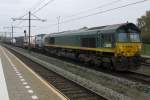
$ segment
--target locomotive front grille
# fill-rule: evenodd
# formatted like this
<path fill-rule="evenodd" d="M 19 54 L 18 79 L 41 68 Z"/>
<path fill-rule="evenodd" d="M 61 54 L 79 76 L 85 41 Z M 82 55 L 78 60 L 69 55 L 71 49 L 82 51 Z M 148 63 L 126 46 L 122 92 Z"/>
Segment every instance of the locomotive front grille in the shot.
<path fill-rule="evenodd" d="M 116 56 L 122 56 L 129 57 L 134 56 L 140 53 L 141 49 L 141 43 L 119 43 L 117 44 L 116 45 Z"/>

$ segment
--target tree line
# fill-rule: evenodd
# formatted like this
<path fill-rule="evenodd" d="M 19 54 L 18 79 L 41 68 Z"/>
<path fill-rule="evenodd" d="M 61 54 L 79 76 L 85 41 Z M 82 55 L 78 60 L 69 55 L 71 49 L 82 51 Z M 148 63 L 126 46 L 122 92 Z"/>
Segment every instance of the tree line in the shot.
<path fill-rule="evenodd" d="M 137 19 L 137 24 L 138 26 L 141 30 L 142 41 L 145 43 L 149 43 L 150 45 L 150 11 L 146 11 L 146 14 Z"/>

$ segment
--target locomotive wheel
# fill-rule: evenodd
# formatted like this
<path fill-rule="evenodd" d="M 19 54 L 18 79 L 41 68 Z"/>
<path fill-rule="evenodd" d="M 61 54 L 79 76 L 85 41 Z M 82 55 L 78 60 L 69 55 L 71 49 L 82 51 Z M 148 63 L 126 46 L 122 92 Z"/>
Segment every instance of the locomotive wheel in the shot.
<path fill-rule="evenodd" d="M 127 71 L 128 69 L 128 63 L 126 62 L 128 62 L 126 58 L 125 57 L 121 57 L 119 58 L 112 58 L 113 68 L 115 71 Z"/>
<path fill-rule="evenodd" d="M 112 66 L 110 62 L 103 62 L 103 64 L 102 64 L 104 68 L 111 69 L 112 69 Z"/>
<path fill-rule="evenodd" d="M 132 57 L 134 58 L 130 59 L 130 70 L 135 70 L 139 69 L 139 68 L 141 65 L 141 61 L 140 57 Z"/>
<path fill-rule="evenodd" d="M 92 60 L 90 61 L 91 65 L 96 67 L 100 67 L 102 64 L 101 60 L 93 59 L 95 60 Z"/>
<path fill-rule="evenodd" d="M 110 58 L 103 58 L 102 66 L 105 68 L 110 69 L 112 69 L 112 65 L 111 60 Z"/>

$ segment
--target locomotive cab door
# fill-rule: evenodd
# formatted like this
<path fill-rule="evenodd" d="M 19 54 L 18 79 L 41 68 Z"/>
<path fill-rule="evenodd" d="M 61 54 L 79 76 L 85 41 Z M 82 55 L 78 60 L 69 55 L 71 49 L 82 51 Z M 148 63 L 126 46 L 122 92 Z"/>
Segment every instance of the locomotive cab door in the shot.
<path fill-rule="evenodd" d="M 104 48 L 113 48 L 115 43 L 115 38 L 114 34 L 110 33 L 99 33 L 98 37 L 99 36 L 98 38 L 100 39 L 98 40 L 100 44 L 99 47 Z"/>
<path fill-rule="evenodd" d="M 103 42 L 102 33 L 100 32 L 98 32 L 97 37 L 97 46 L 98 48 L 102 48 L 103 46 L 102 47 Z"/>

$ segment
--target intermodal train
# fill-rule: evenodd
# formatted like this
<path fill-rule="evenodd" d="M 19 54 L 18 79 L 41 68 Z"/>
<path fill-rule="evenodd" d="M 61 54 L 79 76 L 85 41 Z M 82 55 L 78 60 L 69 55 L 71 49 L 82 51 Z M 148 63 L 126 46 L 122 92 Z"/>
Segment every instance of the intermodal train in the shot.
<path fill-rule="evenodd" d="M 78 60 L 82 62 L 90 64 L 92 66 L 96 65 L 97 66 L 103 66 L 109 69 L 113 69 L 118 71 L 122 71 L 135 70 L 139 68 L 141 63 L 141 61 L 140 52 L 142 48 L 141 33 L 140 29 L 134 24 L 132 23 L 124 23 L 120 24 L 117 24 L 98 27 L 80 29 L 78 30 L 67 31 L 42 35 L 34 36 L 39 38 L 38 39 L 38 44 L 36 37 L 35 40 L 36 44 L 35 47 L 31 47 L 34 49 L 38 49 L 39 48 L 49 53 L 55 54 L 59 56 L 63 56 L 73 58 Z M 16 44 L 17 46 L 17 41 Z"/>

